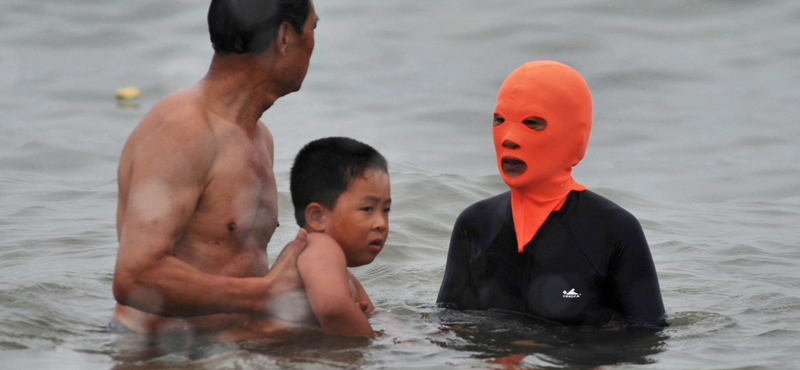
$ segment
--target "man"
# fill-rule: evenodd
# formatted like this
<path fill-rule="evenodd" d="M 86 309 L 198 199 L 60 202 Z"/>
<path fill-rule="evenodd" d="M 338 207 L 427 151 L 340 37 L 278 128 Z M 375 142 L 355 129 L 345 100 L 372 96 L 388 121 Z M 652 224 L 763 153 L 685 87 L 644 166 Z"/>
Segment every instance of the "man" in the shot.
<path fill-rule="evenodd" d="M 511 191 L 475 203 L 460 214 L 453 231 L 444 278 L 437 301 L 458 309 L 501 309 L 525 313 L 558 323 L 573 325 L 607 325 L 664 326 L 666 318 L 654 264 L 639 222 L 630 213 L 575 181 L 571 175 L 572 169 L 583 157 L 587 147 L 592 120 L 592 104 L 590 91 L 581 75 L 570 67 L 554 61 L 539 61 L 525 64 L 513 72 L 500 87 L 494 115 L 493 135 L 499 171 Z"/>
<path fill-rule="evenodd" d="M 117 301 L 111 325 L 112 329 L 142 333 L 162 333 L 174 330 L 215 331 L 254 316 L 279 315 L 277 296 L 300 286 L 296 265 L 297 256 L 306 245 L 302 230 L 269 271 L 266 247 L 277 226 L 278 199 L 273 169 L 274 157 L 273 138 L 260 116 L 280 97 L 298 90 L 306 74 L 314 44 L 314 30 L 318 20 L 311 0 L 212 0 L 208 15 L 209 31 L 215 51 L 208 73 L 195 85 L 167 96 L 156 104 L 131 134 L 122 152 L 118 173 L 119 193 L 117 220 L 119 247 L 112 291 Z"/>

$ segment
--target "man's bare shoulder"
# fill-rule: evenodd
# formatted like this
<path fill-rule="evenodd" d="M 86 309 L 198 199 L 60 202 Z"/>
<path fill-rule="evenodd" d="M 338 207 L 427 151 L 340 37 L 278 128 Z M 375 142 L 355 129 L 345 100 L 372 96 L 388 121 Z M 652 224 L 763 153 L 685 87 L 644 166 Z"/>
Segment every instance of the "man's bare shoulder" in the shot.
<path fill-rule="evenodd" d="M 157 102 L 145 116 L 137 129 L 152 130 L 163 130 L 167 133 L 173 132 L 177 133 L 182 132 L 187 135 L 192 134 L 210 134 L 211 130 L 208 111 L 204 108 L 204 97 L 193 88 L 187 88 L 168 95 Z"/>
<path fill-rule="evenodd" d="M 160 155 L 166 152 L 193 152 L 197 150 L 205 152 L 214 147 L 214 134 L 209 121 L 208 114 L 203 108 L 203 97 L 193 89 L 189 88 L 175 92 L 163 98 L 154 105 L 131 134 L 126 145 L 126 149 L 138 152 Z"/>
<path fill-rule="evenodd" d="M 217 141 L 208 121 L 208 115 L 202 110 L 202 101 L 190 88 L 170 94 L 155 104 L 131 133 L 124 146 L 121 154 L 118 171 L 120 187 L 125 188 L 137 179 L 160 177 L 168 178 L 171 182 L 179 178 L 201 185 L 207 182 L 207 175 L 214 164 L 218 149 Z"/>

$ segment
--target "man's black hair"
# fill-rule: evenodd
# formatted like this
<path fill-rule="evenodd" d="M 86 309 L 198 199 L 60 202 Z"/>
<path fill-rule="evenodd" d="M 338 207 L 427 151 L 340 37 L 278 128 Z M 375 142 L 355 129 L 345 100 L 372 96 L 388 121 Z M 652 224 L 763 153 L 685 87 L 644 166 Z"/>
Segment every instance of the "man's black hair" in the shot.
<path fill-rule="evenodd" d="M 378 170 L 388 173 L 388 167 L 386 159 L 377 151 L 368 145 L 353 139 L 344 137 L 329 137 L 312 141 L 303 147 L 299 152 L 296 157 L 290 173 L 290 190 L 295 212 L 295 219 L 300 227 L 304 227 L 306 223 L 305 214 L 306 207 L 311 203 L 316 202 L 332 210 L 340 195 L 345 192 L 353 179 L 364 175 L 367 170 Z"/>
<path fill-rule="evenodd" d="M 275 38 L 280 27 L 285 22 L 289 23 L 298 33 L 302 34 L 304 26 L 310 14 L 310 0 L 212 0 L 210 6 L 208 14 L 208 22 L 210 37 L 214 50 L 218 53 L 252 53 L 257 54 L 265 52 Z"/>

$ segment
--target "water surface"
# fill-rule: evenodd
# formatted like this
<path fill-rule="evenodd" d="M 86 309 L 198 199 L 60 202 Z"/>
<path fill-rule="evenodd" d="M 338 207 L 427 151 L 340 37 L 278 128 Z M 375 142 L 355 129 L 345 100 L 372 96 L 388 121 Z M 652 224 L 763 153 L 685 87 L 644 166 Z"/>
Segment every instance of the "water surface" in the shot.
<path fill-rule="evenodd" d="M 371 324 L 383 334 L 370 343 L 313 336 L 289 343 L 247 343 L 238 345 L 164 346 L 145 351 L 137 343 L 111 336 L 104 330 L 114 304 L 111 285 L 115 255 L 116 163 L 127 135 L 156 100 L 203 77 L 212 54 L 205 23 L 207 1 L 4 0 L 0 7 L 0 241 L 0 361 L 4 369 L 164 369 L 358 368 L 373 369 L 499 368 L 516 361 L 523 368 L 582 369 L 793 369 L 798 358 L 800 317 L 800 149 L 800 84 L 800 3 L 787 0 L 620 1 L 600 0 L 538 1 L 416 0 L 390 1 L 318 0 L 317 44 L 302 91 L 279 100 L 263 117 L 276 139 L 276 174 L 281 198 L 280 227 L 268 249 L 272 257 L 295 234 L 288 192 L 288 169 L 300 146 L 320 136 L 345 135 L 367 142 L 382 151 L 390 161 L 394 202 L 388 246 L 373 264 L 355 270 L 379 309 Z M 625 333 L 557 327 L 504 313 L 451 313 L 433 306 L 442 276 L 450 230 L 458 213 L 472 202 L 506 190 L 496 173 L 490 128 L 496 90 L 506 75 L 525 61 L 555 59 L 577 68 L 588 80 L 595 102 L 595 122 L 586 158 L 575 170 L 577 180 L 630 210 L 641 220 L 656 262 L 671 327 L 659 333 Z M 113 98 L 116 87 L 139 86 L 144 95 L 132 103 L 121 104 Z"/>

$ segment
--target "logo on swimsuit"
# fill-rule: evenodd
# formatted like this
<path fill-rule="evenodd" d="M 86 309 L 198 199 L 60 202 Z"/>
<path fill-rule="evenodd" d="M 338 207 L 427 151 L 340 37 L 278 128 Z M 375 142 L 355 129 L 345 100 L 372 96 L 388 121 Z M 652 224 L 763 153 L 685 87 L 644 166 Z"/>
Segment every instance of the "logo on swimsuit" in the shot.
<path fill-rule="evenodd" d="M 563 291 L 563 298 L 578 298 L 582 295 L 579 293 L 575 292 L 575 290 L 574 288 L 567 292 L 568 291 Z"/>

